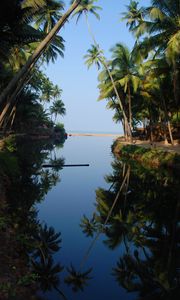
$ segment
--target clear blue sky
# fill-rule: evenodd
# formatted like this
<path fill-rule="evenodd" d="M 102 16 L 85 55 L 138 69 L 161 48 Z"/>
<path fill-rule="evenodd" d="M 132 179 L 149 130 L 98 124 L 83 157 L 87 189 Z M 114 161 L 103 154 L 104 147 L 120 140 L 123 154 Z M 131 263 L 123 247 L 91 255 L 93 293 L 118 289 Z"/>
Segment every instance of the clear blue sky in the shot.
<path fill-rule="evenodd" d="M 58 58 L 55 64 L 51 64 L 47 67 L 46 72 L 49 77 L 54 83 L 59 85 L 63 90 L 62 99 L 66 107 L 67 115 L 59 120 L 64 123 L 66 131 L 73 130 L 113 132 L 122 132 L 121 124 L 115 124 L 112 120 L 113 112 L 106 109 L 106 101 L 97 101 L 98 95 L 98 89 L 97 70 L 94 66 L 88 70 L 84 62 L 83 56 L 84 56 L 92 43 L 92 41 L 88 33 L 85 18 L 82 16 L 77 25 L 76 24 L 75 19 L 70 19 L 61 32 L 62 37 L 65 39 L 65 54 L 64 58 Z M 109 49 L 118 42 L 123 42 L 130 48 L 134 45 L 134 40 L 131 34 L 126 27 L 125 22 L 121 22 L 121 13 L 126 10 L 125 6 L 129 4 L 129 0 L 100 0 L 95 4 L 102 7 L 102 11 L 99 12 L 101 18 L 99 22 L 94 16 L 89 15 L 89 21 L 93 31 L 100 46 L 104 51 L 106 57 L 110 57 L 110 53 Z M 143 5 L 148 5 L 149 1 L 140 1 L 138 2 Z M 65 0 L 66 8 L 69 6 L 69 0 Z"/>

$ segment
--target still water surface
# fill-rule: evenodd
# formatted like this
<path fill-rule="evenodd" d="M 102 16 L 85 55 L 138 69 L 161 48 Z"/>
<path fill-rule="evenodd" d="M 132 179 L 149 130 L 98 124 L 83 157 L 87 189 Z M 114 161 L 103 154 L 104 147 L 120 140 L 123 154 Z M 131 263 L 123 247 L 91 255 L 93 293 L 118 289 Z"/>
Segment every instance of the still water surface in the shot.
<path fill-rule="evenodd" d="M 180 192 L 179 177 L 179 171 L 164 169 L 153 169 L 148 166 L 143 166 L 133 161 L 121 160 L 112 156 L 111 151 L 112 137 L 71 137 L 66 142 L 63 149 L 57 150 L 55 154 L 57 158 L 64 156 L 66 164 L 80 164 L 89 163 L 90 167 L 66 168 L 60 171 L 61 182 L 48 193 L 44 201 L 38 207 L 40 220 L 52 226 L 62 234 L 62 248 L 55 256 L 55 260 L 66 267 L 61 274 L 61 288 L 68 299 L 88 300 L 149 299 L 177 299 L 180 292 L 179 283 L 179 231 L 179 210 L 180 206 L 179 199 Z M 74 272 L 84 273 L 85 284 L 78 285 L 77 276 L 73 280 Z M 57 300 L 58 296 L 55 292 L 47 293 L 48 299 Z M 67 278 L 67 275 L 69 285 L 65 285 L 63 278 Z"/>
<path fill-rule="evenodd" d="M 1 194 L 0 209 L 0 299 L 6 300 L 17 299 L 55 300 L 59 299 L 78 300 L 135 300 L 179 300 L 180 288 L 180 178 L 179 170 L 152 168 L 148 165 L 142 165 L 123 156 L 119 159 L 111 154 L 111 145 L 114 140 L 110 137 L 87 137 L 69 137 L 64 144 L 55 145 L 53 141 L 34 141 L 18 138 L 12 138 L 0 152 L 0 190 Z M 74 167 L 62 168 L 62 164 L 89 164 L 89 167 Z M 46 168 L 42 165 L 48 162 L 52 164 L 60 163 L 59 167 Z"/>
<path fill-rule="evenodd" d="M 62 242 L 62 247 L 56 257 L 56 261 L 61 262 L 64 266 L 68 267 L 72 264 L 78 270 L 82 262 L 93 239 L 85 236 L 82 232 L 80 225 L 81 220 L 84 214 L 89 218 L 95 209 L 95 204 L 96 196 L 95 192 L 98 187 L 108 189 L 111 185 L 105 182 L 104 176 L 112 172 L 111 162 L 113 161 L 111 150 L 111 145 L 114 140 L 110 137 L 69 137 L 65 143 L 63 149 L 56 150 L 56 158 L 65 157 L 65 164 L 90 164 L 90 167 L 79 167 L 65 168 L 59 172 L 61 180 L 47 195 L 44 201 L 38 207 L 40 220 L 54 227 L 56 231 L 61 232 Z M 87 259 L 83 264 L 82 270 L 85 271 L 92 267 L 91 278 L 83 291 L 72 294 L 71 289 L 62 283 L 61 287 L 68 299 L 104 300 L 115 299 L 134 299 L 133 295 L 129 295 L 124 289 L 120 288 L 112 276 L 112 268 L 115 267 L 119 255 L 122 254 L 123 246 L 113 250 L 108 249 L 103 243 L 104 237 L 100 236 L 94 245 Z M 54 292 L 47 294 L 48 299 L 59 300 L 59 296 Z M 66 275 L 66 271 L 60 275 Z"/>

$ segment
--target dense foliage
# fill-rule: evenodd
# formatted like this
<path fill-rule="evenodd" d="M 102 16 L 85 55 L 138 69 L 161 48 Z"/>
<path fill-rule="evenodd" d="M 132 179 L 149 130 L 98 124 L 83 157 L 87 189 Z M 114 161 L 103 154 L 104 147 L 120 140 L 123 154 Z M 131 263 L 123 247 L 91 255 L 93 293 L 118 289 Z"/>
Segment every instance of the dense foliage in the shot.
<path fill-rule="evenodd" d="M 125 20 L 130 32 L 135 36 L 135 44 L 133 49 L 129 50 L 127 46 L 119 42 L 111 49 L 112 55 L 112 59 L 107 61 L 103 54 L 102 50 L 94 38 L 92 47 L 85 56 L 88 67 L 95 63 L 99 70 L 100 66 L 104 68 L 99 75 L 99 100 L 104 99 L 108 100 L 107 108 L 115 111 L 114 118 L 114 122 L 122 122 L 125 135 L 131 135 L 138 125 L 143 126 L 143 130 L 142 135 L 146 138 L 170 141 L 173 145 L 173 138 L 179 138 L 179 122 L 180 100 L 180 31 L 179 27 L 180 17 L 180 7 L 179 1 L 174 0 L 156 1 L 151 0 L 151 6 L 145 7 L 140 7 L 137 1 L 131 1 L 123 15 L 122 21 Z"/>
<path fill-rule="evenodd" d="M 0 50 L 0 87 L 2 91 L 11 80 L 17 72 L 21 69 L 33 52 L 55 24 L 57 20 L 61 17 L 63 8 L 63 2 L 54 0 L 7 0 L 1 5 L 0 20 L 0 37 L 1 41 Z M 53 84 L 45 74 L 40 70 L 43 63 L 55 62 L 58 55 L 63 56 L 64 46 L 63 39 L 58 33 L 47 47 L 32 70 L 30 70 L 25 82 L 20 82 L 21 86 L 17 94 L 14 92 L 7 101 L 0 104 L 0 127 L 4 130 L 10 129 L 22 132 L 26 132 L 36 127 L 45 129 L 48 136 L 52 130 L 48 132 L 48 128 L 53 128 L 52 115 L 55 115 L 54 122 L 56 119 L 57 115 L 65 115 L 65 108 L 61 98 L 61 90 L 58 86 Z"/>

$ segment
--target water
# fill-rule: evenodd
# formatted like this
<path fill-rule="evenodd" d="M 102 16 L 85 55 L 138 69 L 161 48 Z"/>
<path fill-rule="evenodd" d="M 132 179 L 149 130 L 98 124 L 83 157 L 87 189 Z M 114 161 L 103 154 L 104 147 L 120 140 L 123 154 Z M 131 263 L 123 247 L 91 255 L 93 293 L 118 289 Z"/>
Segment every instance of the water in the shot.
<path fill-rule="evenodd" d="M 66 140 L 65 144 L 55 144 L 51 141 L 45 142 L 14 139 L 10 140 L 0 153 L 0 190 L 1 194 L 0 211 L 0 299 L 14 299 L 22 300 L 26 299 L 45 300 L 69 299 L 76 300 L 106 300 L 113 299 L 142 300 L 151 299 L 174 300 L 179 299 L 179 260 L 180 230 L 179 226 L 180 214 L 180 197 L 179 170 L 154 169 L 123 158 L 115 158 L 111 153 L 112 137 L 72 136 Z M 62 168 L 62 163 L 69 164 L 89 164 L 89 167 L 76 167 Z M 58 168 L 45 168 L 41 166 L 47 162 L 59 164 Z"/>
<path fill-rule="evenodd" d="M 110 185 L 105 182 L 104 175 L 110 173 L 111 169 L 112 156 L 110 147 L 113 141 L 112 137 L 70 137 L 66 142 L 63 149 L 57 152 L 57 157 L 65 157 L 65 164 L 80 164 L 89 163 L 90 167 L 64 168 L 61 172 L 61 181 L 53 190 L 49 192 L 44 202 L 38 206 L 39 214 L 39 218 L 47 223 L 52 225 L 56 230 L 61 232 L 62 236 L 62 248 L 56 256 L 56 260 L 62 262 L 62 264 L 68 267 L 72 264 L 79 270 L 82 261 L 93 239 L 85 237 L 79 225 L 84 214 L 90 217 L 94 211 L 96 198 L 95 191 L 98 187 L 108 189 Z M 125 299 L 134 299 L 118 286 L 113 279 L 111 273 L 119 254 L 123 251 L 120 249 L 113 251 L 109 250 L 103 243 L 103 237 L 100 236 L 93 248 L 88 258 L 84 264 L 82 270 L 85 271 L 93 266 L 92 275 L 93 279 L 89 281 L 83 292 L 73 295 L 70 289 L 64 285 L 61 287 L 69 299 L 84 299 L 88 300 L 93 299 L 118 299 L 120 295 Z M 59 299 L 55 292 L 49 296 L 53 299 Z M 64 272 L 65 277 L 68 274 Z"/>
<path fill-rule="evenodd" d="M 123 135 L 123 131 L 108 131 L 110 132 L 104 131 L 98 131 L 88 130 L 90 131 L 86 130 L 69 130 L 68 132 L 69 134 L 74 133 L 90 134 L 106 134 L 119 135 Z"/>

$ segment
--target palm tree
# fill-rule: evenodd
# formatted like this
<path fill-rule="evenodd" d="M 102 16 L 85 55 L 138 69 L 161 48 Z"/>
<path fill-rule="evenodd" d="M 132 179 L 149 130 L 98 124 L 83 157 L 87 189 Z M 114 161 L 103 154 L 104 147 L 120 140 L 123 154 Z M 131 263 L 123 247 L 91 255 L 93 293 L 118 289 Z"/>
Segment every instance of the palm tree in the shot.
<path fill-rule="evenodd" d="M 91 277 L 89 275 L 92 270 L 92 268 L 88 269 L 87 271 L 83 272 L 76 271 L 72 264 L 70 268 L 67 268 L 67 270 L 69 274 L 70 275 L 65 278 L 65 283 L 68 285 L 72 285 L 72 289 L 75 293 L 76 292 L 80 290 L 83 291 L 84 287 L 87 283 L 87 281 L 91 279 Z"/>
<path fill-rule="evenodd" d="M 80 4 L 81 0 L 75 0 L 73 3 L 66 12 L 58 21 L 55 25 L 35 50 L 34 52 L 29 58 L 26 63 L 16 74 L 12 79 L 7 86 L 3 91 L 0 96 L 0 104 L 1 106 L 5 104 L 5 106 L 3 110 L 1 119 L 4 118 L 4 117 L 10 106 L 11 106 L 19 91 L 24 85 L 26 81 L 26 79 L 30 71 L 34 66 L 36 62 L 39 58 L 44 52 L 47 48 L 47 47 L 52 41 L 56 35 L 57 33 L 63 26 L 68 19 L 69 17 L 78 6 Z"/>
<path fill-rule="evenodd" d="M 98 69 L 99 69 L 101 65 L 104 67 L 108 74 L 110 79 L 116 96 L 119 103 L 119 105 L 123 115 L 125 127 L 127 131 L 127 135 L 129 136 L 131 142 L 132 140 L 132 136 L 131 129 L 128 122 L 126 114 L 123 107 L 122 102 L 121 100 L 113 78 L 112 73 L 109 68 L 108 64 L 103 54 L 103 51 L 99 49 L 99 47 L 92 45 L 90 49 L 87 52 L 89 53 L 84 56 L 85 60 L 86 59 L 85 63 L 87 64 L 88 68 L 94 64 L 94 62 Z"/>
<path fill-rule="evenodd" d="M 180 5 L 179 0 L 169 1 L 171 0 L 158 1 L 160 0 L 151 0 L 152 6 L 145 8 L 141 8 L 138 10 L 136 2 L 132 1 L 130 6 L 128 7 L 128 11 L 124 18 L 127 20 L 127 24 L 132 32 L 133 32 L 138 39 L 143 36 L 143 40 L 136 44 L 135 51 L 143 54 L 143 56 L 147 56 L 150 50 L 155 50 L 156 54 L 164 52 L 168 63 L 172 66 L 173 70 L 174 86 L 174 96 L 177 104 L 178 102 L 178 96 L 179 98 L 178 90 L 179 66 L 179 60 L 180 56 L 179 52 L 180 46 L 180 31 L 179 27 L 180 9 Z M 134 2 L 134 12 L 132 8 Z M 133 17 L 131 16 L 133 11 Z"/>
<path fill-rule="evenodd" d="M 62 91 L 63 90 L 59 88 L 58 85 L 55 85 L 53 89 L 53 97 L 56 99 L 61 96 Z"/>
<path fill-rule="evenodd" d="M 87 13 L 91 13 L 92 14 L 98 19 L 100 19 L 100 17 L 98 13 L 95 11 L 100 10 L 101 10 L 103 9 L 99 6 L 94 5 L 95 2 L 97 2 L 97 0 L 82 0 L 79 6 L 77 7 L 72 16 L 78 15 L 77 16 L 77 23 L 79 19 L 82 15 L 83 14 L 87 15 Z M 72 0 L 71 3 L 73 2 Z"/>
<path fill-rule="evenodd" d="M 56 115 L 55 116 L 55 118 L 54 122 L 56 122 L 57 116 L 58 115 L 64 116 L 66 112 L 66 110 L 63 102 L 61 101 L 63 100 L 58 99 L 60 100 L 55 100 L 53 104 L 50 108 L 51 115 L 52 114 Z"/>
<path fill-rule="evenodd" d="M 48 34 L 53 27 L 55 26 L 56 22 L 60 19 L 62 15 L 61 11 L 63 10 L 63 3 L 62 1 L 50 0 L 46 0 L 46 2 L 44 6 L 34 15 L 35 27 L 35 28 L 40 29 L 44 32 L 42 33 Z M 54 63 L 57 57 L 57 55 L 59 55 L 63 57 L 64 45 L 63 43 L 64 41 L 62 37 L 58 35 L 56 35 L 49 46 L 47 48 L 43 55 L 43 57 L 46 61 L 48 64 L 50 60 Z M 35 46 L 37 47 L 38 44 L 36 42 Z"/>
<path fill-rule="evenodd" d="M 84 214 L 83 217 L 81 220 L 80 227 L 81 227 L 84 234 L 88 237 L 91 236 L 92 238 L 95 232 L 96 232 L 98 228 L 97 227 L 97 223 L 96 216 L 94 213 L 93 216 L 91 219 L 88 219 Z"/>
<path fill-rule="evenodd" d="M 36 252 L 35 253 L 35 257 L 39 256 L 45 261 L 47 257 L 51 255 L 55 252 L 57 252 L 60 248 L 60 244 L 62 240 L 60 239 L 61 233 L 56 233 L 53 227 L 49 227 L 49 229 L 46 224 L 44 226 L 40 226 L 37 236 L 35 236 L 35 240 L 38 241 L 39 245 Z"/>
<path fill-rule="evenodd" d="M 66 296 L 64 294 L 58 287 L 60 282 L 59 277 L 60 272 L 62 272 L 64 268 L 58 263 L 55 264 L 51 255 L 44 261 L 42 260 L 38 262 L 39 261 L 33 261 L 32 259 L 32 264 L 33 270 L 38 276 L 38 282 L 40 286 L 40 287 L 44 292 L 50 290 L 55 289 L 64 300 L 67 300 Z"/>
<path fill-rule="evenodd" d="M 124 132 L 125 132 L 123 115 L 118 102 L 117 103 L 117 98 L 114 92 L 114 91 L 109 75 L 106 70 L 102 70 L 98 77 L 99 82 L 100 82 L 98 86 L 100 94 L 98 98 L 98 100 L 106 99 L 107 100 L 108 100 L 107 106 L 106 104 L 107 109 L 115 110 L 115 115 L 114 113 L 113 120 L 116 122 L 121 122 L 123 126 Z M 113 73 L 113 78 L 115 82 L 117 89 L 125 111 L 127 114 L 125 98 L 125 94 L 120 85 L 118 80 L 117 73 L 117 72 Z"/>
<path fill-rule="evenodd" d="M 91 29 L 91 27 L 88 20 L 88 13 L 90 13 L 96 17 L 99 21 L 100 17 L 99 14 L 95 11 L 100 10 L 102 10 L 103 9 L 99 6 L 94 5 L 94 2 L 97 2 L 97 0 L 82 0 L 79 6 L 77 7 L 72 16 L 76 16 L 77 14 L 77 18 L 76 23 L 79 21 L 80 17 L 84 14 L 85 16 L 88 29 L 89 32 L 91 37 L 92 37 L 94 44 L 95 45 L 97 45 L 97 43 L 95 39 L 94 35 Z M 72 4 L 72 1 L 71 2 Z"/>
<path fill-rule="evenodd" d="M 99 71 L 99 68 L 100 70 L 102 63 L 103 65 L 103 51 L 99 49 L 95 45 L 91 45 L 91 48 L 87 50 L 87 54 L 83 57 L 87 60 L 85 60 L 85 64 L 87 65 L 88 69 L 93 65 L 95 65 Z"/>
<path fill-rule="evenodd" d="M 133 91 L 136 92 L 139 84 L 140 82 L 139 76 L 137 76 L 137 72 L 135 64 L 135 60 L 131 51 L 131 54 L 129 50 L 125 45 L 118 43 L 112 48 L 113 56 L 112 66 L 115 67 L 115 71 L 117 70 L 118 74 L 120 75 L 119 82 L 124 88 L 124 92 L 128 94 L 129 112 L 129 123 L 131 130 L 132 128 L 132 102 L 132 94 L 131 90 L 132 90 L 131 86 L 133 87 Z"/>
<path fill-rule="evenodd" d="M 138 2 L 131 0 L 129 5 L 126 5 L 127 11 L 127 12 L 122 13 L 123 17 L 122 20 L 126 20 L 126 23 L 129 28 L 130 31 L 133 31 L 135 27 L 136 29 L 137 24 L 141 22 L 143 19 L 143 14 L 142 9 L 138 9 Z"/>
<path fill-rule="evenodd" d="M 152 79 L 153 77 L 158 79 L 156 79 L 158 86 L 158 88 L 156 92 L 157 95 L 161 100 L 159 104 L 163 112 L 163 119 L 164 119 L 168 129 L 170 140 L 172 145 L 174 145 L 173 137 L 171 128 L 170 119 L 169 115 L 170 115 L 172 110 L 176 109 L 173 105 L 172 107 L 173 97 L 172 87 L 171 72 L 170 67 L 167 63 L 165 59 L 166 58 L 162 56 L 160 59 L 154 59 L 153 61 L 149 61 L 150 70 L 148 72 Z M 166 127 L 165 130 L 166 132 Z"/>
<path fill-rule="evenodd" d="M 34 18 L 35 24 L 35 28 L 39 29 L 40 28 L 47 34 L 49 33 L 51 29 L 55 26 L 56 22 L 60 19 L 62 15 L 60 11 L 62 11 L 64 6 L 62 1 L 50 0 L 45 0 L 45 5 L 43 5 L 41 9 L 35 14 L 33 20 Z"/>
<path fill-rule="evenodd" d="M 124 117 L 125 121 L 125 124 L 127 124 L 127 130 L 129 134 L 131 140 L 132 135 L 131 133 L 131 129 L 128 124 L 126 115 L 123 109 L 122 103 L 118 93 L 111 73 L 105 58 L 103 54 L 103 52 L 100 48 L 91 29 L 90 25 L 88 21 L 88 12 L 92 13 L 97 19 L 100 19 L 99 14 L 97 14 L 96 10 L 100 10 L 102 8 L 94 5 L 94 2 L 96 2 L 96 0 L 83 0 L 74 12 L 73 16 L 77 15 L 77 22 L 83 13 L 85 14 L 88 29 L 91 37 L 93 41 L 92 49 L 88 50 L 89 58 L 86 54 L 85 58 L 87 58 L 86 64 L 87 62 L 88 67 L 95 63 L 99 70 L 101 64 L 102 65 L 103 65 L 107 71 L 112 82 L 113 87 L 115 91 L 117 98 L 120 104 L 121 109 L 123 112 Z"/>
<path fill-rule="evenodd" d="M 0 20 L 1 18 L 0 25 L 0 37 L 1 41 L 0 50 L 0 54 L 1 62 L 5 69 L 10 62 L 10 69 L 12 65 L 13 71 L 17 72 L 17 67 L 21 67 L 27 59 L 26 54 L 28 57 L 29 51 L 29 45 L 34 42 L 42 40 L 43 36 L 42 32 L 33 28 L 30 22 L 34 14 L 34 11 L 27 7 L 23 8 L 23 4 L 20 4 L 20 1 L 16 0 L 17 1 L 8 0 L 1 6 Z M 37 0 L 40 4 L 43 0 Z"/>

